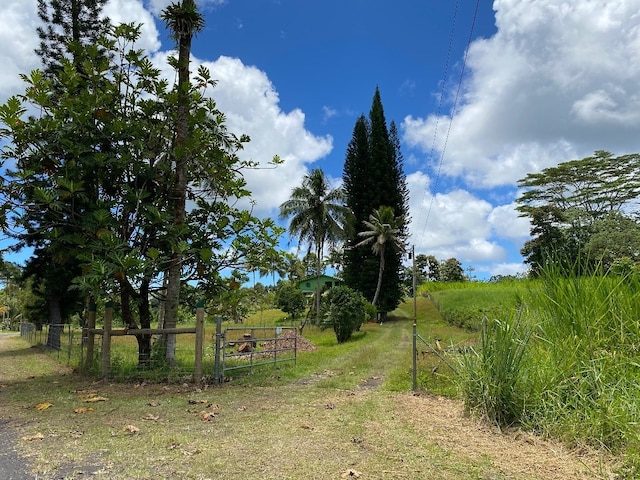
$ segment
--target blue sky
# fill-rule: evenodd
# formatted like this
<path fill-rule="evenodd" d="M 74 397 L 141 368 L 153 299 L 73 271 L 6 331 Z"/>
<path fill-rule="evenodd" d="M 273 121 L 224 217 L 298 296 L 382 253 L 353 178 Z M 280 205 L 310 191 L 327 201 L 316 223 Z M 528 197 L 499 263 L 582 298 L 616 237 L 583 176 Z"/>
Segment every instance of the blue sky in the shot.
<path fill-rule="evenodd" d="M 369 110 L 375 87 L 380 88 L 387 121 L 395 120 L 400 129 L 413 220 L 410 229 L 417 253 L 432 254 L 442 260 L 455 256 L 480 279 L 497 274 L 513 274 L 525 271 L 519 251 L 529 235 L 529 224 L 514 211 L 518 178 L 560 162 L 587 156 L 599 148 L 619 154 L 640 151 L 640 0 L 581 1 L 569 0 L 482 0 L 474 2 L 445 0 L 328 0 L 321 2 L 302 0 L 206 0 L 198 2 L 206 20 L 206 28 L 193 42 L 193 66 L 206 65 L 219 84 L 211 93 L 227 117 L 230 130 L 252 136 L 244 155 L 264 163 L 277 154 L 286 161 L 280 168 L 246 173 L 258 214 L 277 217 L 277 207 L 310 169 L 320 166 L 337 186 L 340 181 L 345 152 L 356 118 Z M 0 101 L 21 90 L 18 74 L 38 66 L 35 54 L 36 0 L 3 0 L 0 6 L 0 57 L 5 67 L 0 74 Z M 139 46 L 146 49 L 170 79 L 174 77 L 165 62 L 173 46 L 157 16 L 168 0 L 110 0 L 105 11 L 114 21 L 140 21 L 146 25 Z M 458 85 L 466 51 L 465 75 Z"/>

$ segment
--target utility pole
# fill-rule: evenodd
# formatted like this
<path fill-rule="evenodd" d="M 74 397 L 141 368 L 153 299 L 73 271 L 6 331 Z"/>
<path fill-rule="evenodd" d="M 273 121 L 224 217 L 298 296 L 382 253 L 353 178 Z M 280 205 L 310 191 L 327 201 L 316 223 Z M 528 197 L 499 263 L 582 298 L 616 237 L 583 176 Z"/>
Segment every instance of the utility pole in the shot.
<path fill-rule="evenodd" d="M 417 390 L 417 323 L 417 303 L 416 280 L 415 248 L 414 244 L 411 251 L 412 267 L 413 310 L 413 338 L 412 353 L 413 357 L 412 374 L 412 390 L 415 391 Z"/>

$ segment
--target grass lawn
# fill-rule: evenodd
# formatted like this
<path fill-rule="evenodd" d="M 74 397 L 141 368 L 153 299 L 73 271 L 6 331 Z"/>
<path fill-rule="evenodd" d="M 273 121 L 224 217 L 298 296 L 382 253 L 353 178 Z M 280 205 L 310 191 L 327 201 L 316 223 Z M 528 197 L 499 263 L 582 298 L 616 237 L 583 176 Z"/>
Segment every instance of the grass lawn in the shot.
<path fill-rule="evenodd" d="M 178 478 L 188 480 L 253 478 L 260 479 L 425 479 L 585 479 L 608 478 L 609 466 L 606 457 L 590 450 L 570 451 L 559 445 L 519 432 L 500 433 L 463 413 L 460 401 L 424 392 L 411 393 L 411 358 L 413 303 L 404 304 L 386 324 L 366 324 L 349 343 L 338 345 L 332 332 L 306 327 L 303 334 L 319 348 L 298 355 L 297 366 L 264 367 L 249 375 L 240 375 L 222 386 L 198 388 L 192 384 L 105 383 L 73 373 L 17 337 L 0 337 L 0 419 L 17 432 L 18 448 L 27 456 L 38 479 L 57 478 L 154 479 Z M 418 333 L 430 343 L 436 338 L 446 345 L 472 341 L 474 334 L 445 325 L 427 299 L 420 299 L 418 310 Z M 431 373 L 435 356 L 427 354 L 421 357 L 421 379 L 449 377 Z M 451 383 L 438 387 L 451 392 Z"/>

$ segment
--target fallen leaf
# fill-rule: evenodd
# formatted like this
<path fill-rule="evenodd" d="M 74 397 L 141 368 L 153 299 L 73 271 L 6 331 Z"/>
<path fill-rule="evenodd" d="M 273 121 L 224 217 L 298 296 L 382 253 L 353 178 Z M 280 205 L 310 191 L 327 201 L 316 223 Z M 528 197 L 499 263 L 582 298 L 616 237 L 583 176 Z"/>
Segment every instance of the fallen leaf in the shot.
<path fill-rule="evenodd" d="M 143 420 L 147 420 L 156 421 L 160 418 L 159 415 L 154 415 L 149 413 L 143 417 Z"/>
<path fill-rule="evenodd" d="M 73 410 L 75 414 L 81 414 L 94 411 L 94 408 L 92 407 L 80 407 Z"/>
<path fill-rule="evenodd" d="M 127 433 L 134 434 L 139 433 L 139 428 L 133 425 L 126 425 L 124 428 L 124 429 Z"/>
<path fill-rule="evenodd" d="M 72 392 L 78 394 L 78 398 L 82 399 L 91 397 L 92 396 L 96 396 L 98 392 L 96 391 L 98 390 L 76 390 Z"/>
<path fill-rule="evenodd" d="M 220 410 L 220 408 L 221 408 L 219 404 L 208 404 L 207 407 L 213 410 Z"/>
<path fill-rule="evenodd" d="M 53 404 L 46 402 L 48 403 L 40 403 L 35 406 L 36 410 L 41 411 L 45 410 L 52 406 L 53 406 Z"/>
<path fill-rule="evenodd" d="M 208 402 L 207 400 L 203 400 L 189 399 L 188 402 L 190 404 L 207 404 Z"/>
<path fill-rule="evenodd" d="M 148 406 L 155 407 L 159 406 L 161 404 L 157 401 L 153 400 L 148 402 Z"/>
<path fill-rule="evenodd" d="M 247 407 L 246 406 L 242 406 L 237 409 L 239 411 L 246 411 L 247 409 Z"/>
<path fill-rule="evenodd" d="M 22 440 L 27 441 L 41 440 L 45 438 L 43 434 L 41 433 L 37 433 L 35 434 L 30 436 L 22 437 Z"/>
<path fill-rule="evenodd" d="M 301 428 L 309 430 L 313 430 L 314 428 L 312 426 L 305 424 L 304 424 L 300 426 Z"/>
<path fill-rule="evenodd" d="M 362 474 L 360 472 L 350 469 L 347 470 L 341 474 L 341 478 L 360 478 Z"/>
<path fill-rule="evenodd" d="M 204 421 L 209 421 L 213 420 L 216 416 L 217 415 L 213 412 L 202 412 L 201 415 L 201 420 Z"/>
<path fill-rule="evenodd" d="M 91 402 L 95 402 L 106 401 L 109 399 L 101 396 L 92 396 L 90 397 L 85 399 L 84 401 L 89 403 Z"/>

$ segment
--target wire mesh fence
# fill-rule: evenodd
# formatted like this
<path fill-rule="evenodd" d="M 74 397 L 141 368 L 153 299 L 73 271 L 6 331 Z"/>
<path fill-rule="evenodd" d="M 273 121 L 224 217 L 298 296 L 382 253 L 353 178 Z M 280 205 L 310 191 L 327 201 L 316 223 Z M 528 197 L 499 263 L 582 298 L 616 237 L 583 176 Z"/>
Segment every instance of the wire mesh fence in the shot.
<path fill-rule="evenodd" d="M 195 332 L 176 334 L 175 354 L 170 361 L 166 358 L 166 346 L 162 334 L 152 334 L 150 353 L 141 355 L 137 336 L 119 333 L 109 337 L 107 365 L 109 375 L 105 375 L 104 337 L 101 328 L 89 329 L 67 324 L 44 325 L 39 327 L 32 323 L 24 322 L 20 326 L 21 336 L 32 345 L 42 346 L 48 353 L 71 368 L 99 377 L 103 376 L 116 381 L 140 381 L 191 382 L 197 369 L 196 363 L 198 343 Z M 219 324 L 204 326 L 204 343 L 202 347 L 201 381 L 208 383 L 219 383 L 229 379 L 230 373 L 245 370 L 252 373 L 254 368 L 270 365 L 274 367 L 283 362 L 297 363 L 298 334 L 297 327 L 230 327 L 225 329 Z M 181 330 L 196 330 L 185 328 Z M 95 336 L 90 340 L 89 335 Z"/>

